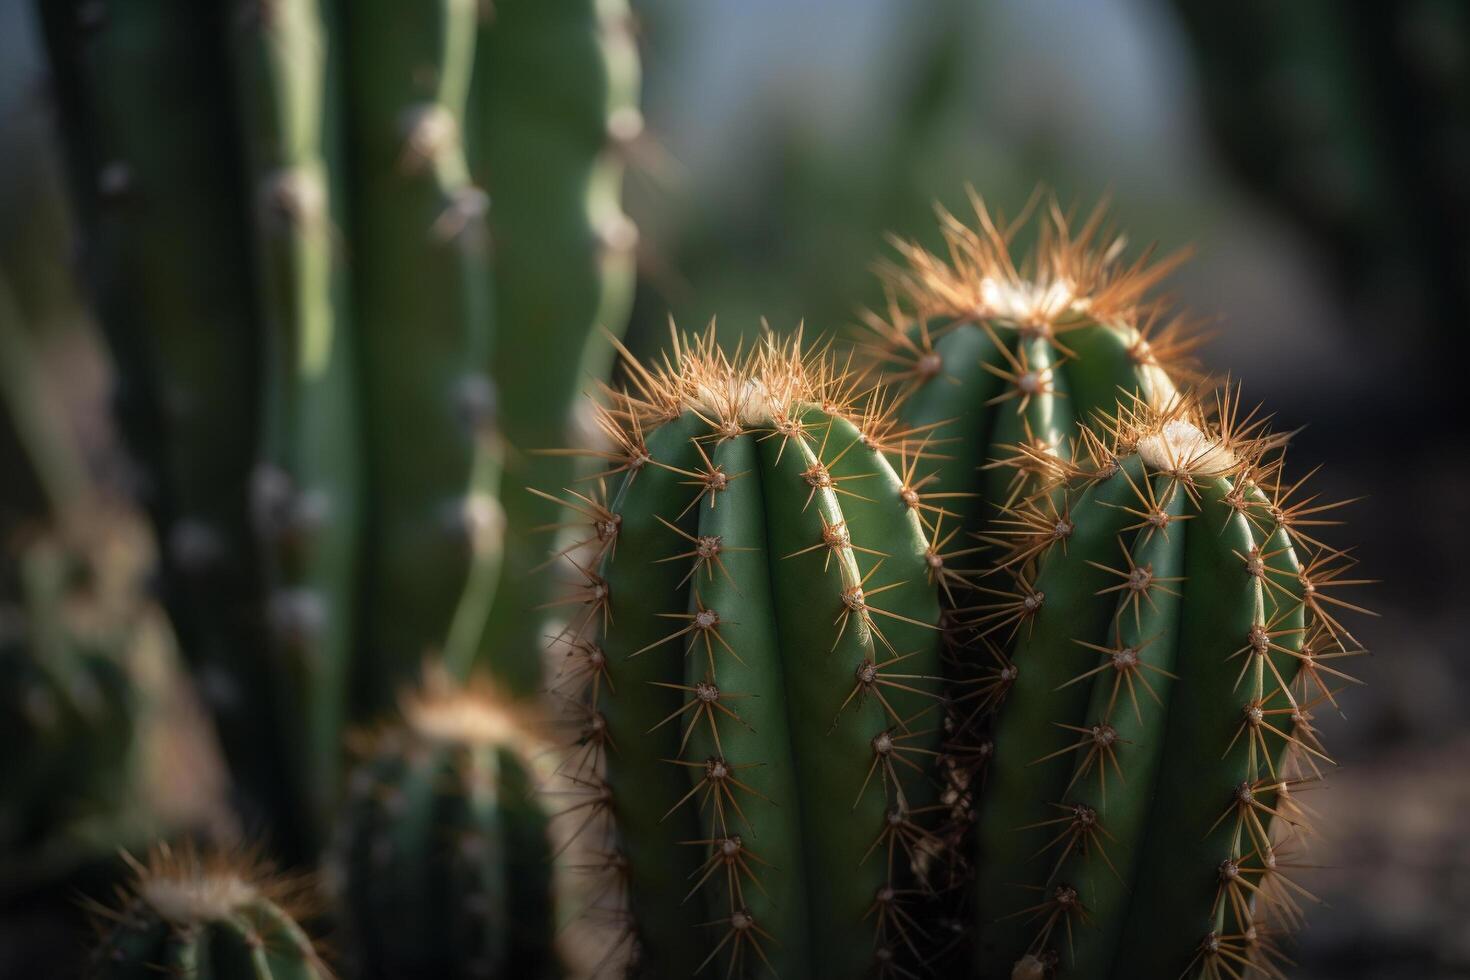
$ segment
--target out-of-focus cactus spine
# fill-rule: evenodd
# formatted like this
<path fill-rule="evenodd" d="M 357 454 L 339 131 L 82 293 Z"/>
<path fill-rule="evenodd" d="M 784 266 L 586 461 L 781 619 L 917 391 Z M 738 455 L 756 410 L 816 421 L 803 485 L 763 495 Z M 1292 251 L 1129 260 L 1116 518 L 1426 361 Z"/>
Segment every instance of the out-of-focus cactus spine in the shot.
<path fill-rule="evenodd" d="M 533 766 L 546 749 L 539 736 L 494 689 L 476 681 L 462 687 L 432 673 L 424 690 L 403 698 L 404 723 L 363 739 L 362 757 L 351 778 L 351 796 L 344 808 L 337 860 L 341 898 L 362 976 L 390 978 L 416 976 L 451 978 L 546 977 L 559 975 L 553 950 L 552 866 L 547 817 Z"/>
<path fill-rule="evenodd" d="M 605 812 L 615 827 L 607 869 L 626 889 L 639 971 L 648 976 L 682 976 L 706 968 L 724 973 L 822 977 L 890 975 L 917 939 L 903 905 L 915 886 L 911 862 L 934 842 L 919 825 L 932 797 L 928 773 L 939 742 L 935 679 L 939 664 L 936 589 L 928 579 L 927 541 L 880 447 L 901 434 L 854 403 L 854 379 L 825 359 L 773 338 L 733 362 L 717 348 L 712 334 L 679 339 L 660 370 L 629 363 L 631 392 L 614 396 L 601 417 L 620 457 L 607 476 L 620 484 L 610 500 L 574 495 L 569 504 L 591 521 L 583 548 L 568 554 L 584 578 L 571 597 L 565 691 L 582 704 L 579 742 L 562 768 L 582 791 L 565 816 L 589 832 Z"/>
<path fill-rule="evenodd" d="M 632 304 L 636 229 L 619 207 L 626 151 L 643 127 L 638 107 L 639 63 L 626 0 L 494 0 L 481 27 L 471 127 L 471 163 L 491 192 L 498 330 L 495 346 L 495 377 L 506 441 L 506 570 L 483 645 L 488 661 L 507 651 L 522 651 L 520 661 L 493 664 L 498 674 L 524 690 L 540 681 L 541 617 L 525 613 L 542 602 L 544 577 L 530 574 L 545 558 L 549 537 L 543 529 L 555 519 L 555 507 L 524 488 L 558 486 L 570 481 L 568 459 L 537 453 L 587 435 L 573 431 L 584 384 L 608 376 L 612 351 L 603 330 L 621 336 Z"/>
<path fill-rule="evenodd" d="M 1293 794 L 1329 763 L 1312 725 L 1312 712 L 1350 678 L 1336 664 L 1360 649 L 1337 617 L 1350 560 L 1320 544 L 1317 534 L 1332 510 L 1282 475 L 1281 446 L 1227 391 L 1210 410 L 1191 398 L 1161 411 L 1136 398 L 1083 437 L 1074 463 L 1039 449 L 1019 450 L 1052 479 L 1005 515 L 996 534 L 1013 545 L 1005 569 L 1016 583 L 1009 595 L 992 591 L 976 610 L 979 630 L 1004 650 L 973 682 L 987 689 L 994 714 L 978 808 L 978 965 L 981 978 L 1240 976 L 1250 962 L 1264 976 L 1281 977 L 1280 931 L 1296 923 L 1311 896 L 1291 880 L 1292 853 L 1306 822 Z"/>
<path fill-rule="evenodd" d="M 263 610 L 275 656 L 291 680 L 284 686 L 289 738 L 304 761 L 293 769 L 319 829 L 335 801 L 353 632 L 359 486 L 352 319 L 340 243 L 343 201 L 338 72 L 342 53 L 330 42 L 326 10 L 320 0 L 287 0 L 265 4 L 244 4 L 232 28 L 232 52 L 248 160 L 246 192 L 253 203 L 264 360 L 260 459 L 251 486 L 253 513 L 269 590 Z"/>
<path fill-rule="evenodd" d="M 442 0 L 407 4 L 392 0 L 365 0 L 344 11 L 349 68 L 346 96 L 350 107 L 353 159 L 351 257 L 361 347 L 364 442 L 369 488 L 362 655 L 358 715 L 365 719 L 390 706 L 399 685 L 412 679 L 427 651 L 442 651 L 452 671 L 463 674 L 475 656 L 499 569 L 503 517 L 497 500 L 498 452 L 494 434 L 495 394 L 486 372 L 491 357 L 493 309 L 486 223 L 487 195 L 470 181 L 462 139 L 476 39 L 476 0 Z"/>
<path fill-rule="evenodd" d="M 1037 240 L 1026 258 L 1014 257 L 1014 238 L 1025 230 L 1035 199 L 1015 222 L 993 213 L 972 191 L 976 228 L 941 210 L 940 217 L 948 255 L 938 256 L 911 242 L 897 243 L 905 264 L 886 267 L 892 298 L 887 317 L 870 315 L 874 359 L 896 391 L 903 420 L 918 430 L 929 425 L 933 443 L 955 460 L 931 478 L 921 466 L 915 477 L 941 503 L 925 519 L 974 530 L 1017 493 L 1016 472 L 989 466 L 1019 446 L 1047 447 L 1065 458 L 1077 425 L 1114 408 L 1120 389 L 1165 405 L 1191 375 L 1187 358 L 1197 342 L 1180 320 L 1163 323 L 1145 294 L 1181 260 L 1177 255 L 1152 264 L 1148 255 L 1125 264 L 1123 237 L 1107 231 L 1101 206 L 1076 229 L 1053 200 L 1043 204 L 1034 222 Z"/>
<path fill-rule="evenodd" d="M 132 861 L 137 879 L 121 895 L 118 907 L 93 906 L 102 939 L 95 953 L 92 975 L 102 980 L 141 980 L 163 974 L 205 980 L 330 980 L 331 974 L 297 920 L 306 891 L 300 881 L 272 877 L 269 869 L 239 855 L 199 854 L 191 849 L 175 850 L 159 844 L 144 864 Z"/>
<path fill-rule="evenodd" d="M 117 367 L 117 409 L 130 449 L 141 465 L 139 494 L 159 531 L 164 599 L 182 648 L 212 709 L 250 825 L 269 825 L 283 852 L 299 856 L 311 848 L 280 816 L 302 811 L 278 713 L 279 676 L 265 650 L 263 599 L 248 506 L 250 476 L 256 460 L 259 363 L 247 216 L 239 203 L 243 184 L 228 78 L 215 42 L 225 36 L 223 8 L 185 0 L 93 2 L 59 0 L 39 5 L 72 165 L 74 192 L 82 222 L 83 261 Z"/>

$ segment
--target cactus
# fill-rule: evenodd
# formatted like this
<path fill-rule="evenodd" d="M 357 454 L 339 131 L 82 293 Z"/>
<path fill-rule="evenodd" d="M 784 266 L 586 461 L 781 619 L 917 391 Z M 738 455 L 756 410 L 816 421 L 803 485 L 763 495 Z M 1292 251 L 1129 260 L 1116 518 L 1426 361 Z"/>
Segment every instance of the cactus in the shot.
<path fill-rule="evenodd" d="M 129 634 L 90 592 L 78 555 L 65 549 L 59 539 L 42 537 L 27 544 L 11 568 L 20 581 L 3 583 L 5 603 L 0 609 L 0 676 L 4 677 L 0 719 L 7 750 L 0 771 L 0 850 L 8 859 L 88 821 L 117 812 L 128 797 L 136 745 L 134 737 L 139 700 L 127 659 Z"/>
<path fill-rule="evenodd" d="M 1339 659 L 1362 651 L 1338 616 L 1349 605 L 1336 589 L 1361 583 L 1343 576 L 1352 561 L 1317 538 L 1334 511 L 1282 475 L 1284 439 L 1270 435 L 1262 418 L 1239 412 L 1239 395 L 1226 390 L 1209 411 L 1193 397 L 1161 410 L 1135 396 L 1098 430 L 1085 429 L 1072 463 L 1037 449 L 1020 450 L 1052 479 L 1001 517 L 995 534 L 1012 545 L 1000 567 L 1015 580 L 1009 592 L 990 587 L 971 611 L 994 659 L 969 682 L 985 694 L 967 726 L 988 765 L 977 779 L 979 977 L 1240 976 L 1248 961 L 1265 976 L 1281 976 L 1280 931 L 1296 922 L 1312 896 L 1289 877 L 1307 818 L 1295 795 L 1328 763 L 1311 717 L 1348 680 Z"/>
<path fill-rule="evenodd" d="M 881 447 L 902 436 L 869 395 L 858 408 L 857 379 L 822 355 L 803 355 L 799 336 L 730 358 L 718 349 L 712 329 L 699 338 L 678 337 L 662 367 L 649 369 L 628 358 L 631 391 L 614 394 L 599 415 L 614 446 L 607 478 L 620 481 L 613 497 L 578 491 L 567 502 L 592 523 L 583 543 L 566 554 L 582 580 L 571 596 L 562 692 L 579 705 L 580 737 L 561 770 L 581 794 L 564 815 L 587 834 L 609 813 L 616 828 L 606 870 L 626 893 L 641 976 L 685 976 L 707 967 L 734 976 L 769 970 L 784 976 L 841 977 L 889 973 L 919 940 L 904 904 L 919 887 L 911 868 L 933 841 L 920 824 L 930 805 L 929 769 L 938 746 L 936 593 L 928 577 L 927 540 Z"/>
<path fill-rule="evenodd" d="M 530 574 L 546 557 L 548 534 L 536 532 L 555 521 L 556 507 L 524 488 L 559 486 L 571 479 L 567 459 L 538 452 L 582 437 L 573 431 L 584 378 L 607 378 L 613 351 L 603 332 L 622 333 L 632 304 L 636 229 L 618 206 L 625 155 L 643 126 L 637 106 L 638 59 L 626 0 L 576 0 L 548 3 L 537 0 L 496 0 L 479 33 L 483 57 L 477 58 L 470 149 L 475 173 L 491 191 L 498 324 L 494 374 L 506 442 L 506 570 L 481 647 L 498 675 L 522 690 L 540 684 L 541 617 L 525 614 L 544 601 L 544 576 Z M 524 651 L 516 662 L 492 662 L 513 651 Z"/>
<path fill-rule="evenodd" d="M 868 354 L 895 391 L 903 420 L 956 460 L 935 475 L 915 470 L 916 480 L 940 504 L 926 513 L 928 523 L 977 531 L 998 505 L 1013 502 L 1018 489 L 1013 470 L 993 466 L 1011 445 L 1046 447 L 1065 456 L 1077 424 L 1112 410 L 1121 388 L 1162 406 L 1194 375 L 1190 356 L 1201 340 L 1182 319 L 1164 321 L 1157 305 L 1146 293 L 1184 259 L 1180 252 L 1156 262 L 1149 253 L 1127 264 L 1122 260 L 1125 238 L 1107 231 L 1101 205 L 1076 229 L 1054 201 L 1048 201 L 1035 220 L 1036 243 L 1027 257 L 1014 258 L 1014 242 L 1038 204 L 1035 198 L 1014 222 L 994 214 L 970 191 L 978 227 L 972 228 L 941 208 L 939 212 L 948 259 L 910 242 L 896 242 L 905 265 L 886 264 L 891 301 L 886 315 L 868 314 Z"/>
<path fill-rule="evenodd" d="M 482 683 L 453 684 L 442 674 L 432 674 L 423 691 L 403 699 L 404 723 L 360 740 L 362 758 L 351 779 L 351 798 L 344 807 L 337 857 L 342 905 L 364 977 L 434 976 L 447 978 L 542 977 L 558 975 L 553 954 L 552 868 L 547 815 L 538 796 L 533 757 L 540 753 L 539 736 L 494 689 Z"/>
<path fill-rule="evenodd" d="M 345 268 L 334 242 L 342 223 L 341 120 L 336 104 L 340 55 L 327 41 L 331 27 L 318 0 L 255 5 L 232 25 L 232 58 L 248 161 L 248 198 L 253 204 L 264 356 L 260 458 L 252 477 L 251 501 L 268 591 L 264 613 L 275 658 L 287 675 L 282 716 L 301 761 L 292 768 L 318 840 L 336 798 L 353 626 L 359 483 L 352 326 Z"/>
<path fill-rule="evenodd" d="M 262 582 L 249 513 L 250 474 L 256 462 L 259 352 L 248 218 L 239 201 L 245 184 L 234 132 L 229 80 L 213 40 L 225 38 L 224 8 L 182 0 L 149 3 L 62 1 L 39 3 L 71 166 L 74 196 L 83 225 L 83 263 L 118 370 L 115 408 L 130 450 L 140 465 L 137 491 L 159 532 L 162 594 L 181 647 L 210 705 L 249 825 L 268 826 L 281 852 L 300 858 L 312 849 L 302 827 L 284 816 L 303 811 L 299 781 L 290 775 L 300 751 L 288 749 L 280 696 L 282 679 L 265 643 Z"/>
<path fill-rule="evenodd" d="M 302 880 L 277 877 L 248 855 L 216 853 L 201 854 L 191 847 L 177 849 L 158 844 L 144 863 L 128 857 L 136 876 L 116 908 L 93 903 L 100 936 L 91 974 L 101 980 L 154 977 L 161 973 L 200 980 L 229 977 L 253 980 L 330 980 L 330 971 L 296 919 L 310 910 Z"/>
<path fill-rule="evenodd" d="M 493 388 L 485 373 L 491 354 L 493 306 L 485 215 L 489 199 L 470 180 L 462 139 L 476 37 L 474 0 L 445 0 L 416 4 L 369 0 L 346 10 L 347 73 L 354 167 L 351 204 L 354 296 L 362 342 L 362 390 L 369 497 L 364 602 L 365 665 L 356 694 L 358 718 L 367 719 L 390 706 L 398 686 L 412 679 L 426 651 L 441 651 L 452 669 L 463 675 L 474 658 L 498 572 L 503 519 L 495 495 L 498 477 Z"/>

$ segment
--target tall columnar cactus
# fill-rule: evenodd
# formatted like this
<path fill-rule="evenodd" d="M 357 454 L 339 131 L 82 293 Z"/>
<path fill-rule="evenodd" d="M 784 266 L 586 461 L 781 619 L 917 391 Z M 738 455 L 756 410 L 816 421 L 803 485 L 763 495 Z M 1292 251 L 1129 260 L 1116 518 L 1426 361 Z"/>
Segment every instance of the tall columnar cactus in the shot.
<path fill-rule="evenodd" d="M 899 436 L 887 419 L 854 404 L 855 380 L 820 355 L 802 355 L 798 341 L 765 340 L 757 350 L 731 360 L 717 348 L 713 333 L 680 339 L 659 369 L 629 363 L 631 391 L 614 395 L 600 416 L 616 448 L 607 478 L 618 483 L 611 496 L 573 492 L 568 504 L 590 522 L 584 542 L 566 554 L 582 580 L 572 595 L 564 689 L 580 705 L 581 738 L 562 770 L 582 791 L 565 816 L 585 829 L 610 813 L 615 829 L 607 868 L 626 890 L 639 971 L 648 976 L 685 976 L 705 968 L 745 976 L 768 968 L 782 976 L 851 977 L 890 973 L 919 940 L 904 905 L 918 887 L 911 864 L 930 855 L 931 837 L 920 826 L 933 795 L 926 775 L 939 744 L 937 598 L 926 559 L 928 542 L 881 447 Z"/>
<path fill-rule="evenodd" d="M 1181 320 L 1163 321 L 1157 305 L 1146 295 L 1183 257 L 1178 254 L 1153 263 L 1150 255 L 1124 262 L 1125 239 L 1108 231 L 1100 206 L 1076 229 L 1053 200 L 1042 206 L 1031 230 L 1026 223 L 1036 201 L 1014 222 L 992 214 L 972 191 L 976 222 L 974 229 L 942 209 L 939 213 L 948 256 L 935 255 L 913 242 L 897 242 L 904 263 L 885 267 L 892 299 L 887 316 L 869 315 L 874 336 L 868 345 L 876 365 L 895 390 L 903 420 L 917 430 L 929 425 L 932 448 L 955 460 L 934 476 L 916 463 L 915 478 L 942 503 L 929 513 L 930 522 L 975 530 L 1018 492 L 1015 471 L 989 465 L 1015 454 L 1014 446 L 1046 447 L 1066 457 L 1079 424 L 1088 423 L 1096 412 L 1111 412 L 1121 389 L 1162 406 L 1193 376 L 1189 356 L 1199 341 Z M 1016 236 L 1033 230 L 1037 240 L 1024 258 L 1014 257 Z"/>
<path fill-rule="evenodd" d="M 258 451 L 259 351 L 248 217 L 240 191 L 244 184 L 228 76 L 220 51 L 226 31 L 225 7 L 186 0 L 95 2 L 61 0 L 39 3 L 71 165 L 85 269 L 117 367 L 117 413 L 139 468 L 138 491 L 159 532 L 164 598 L 181 646 L 211 706 L 249 824 L 270 827 L 283 851 L 301 856 L 310 847 L 280 815 L 300 811 L 299 781 L 291 777 L 297 749 L 287 753 L 275 660 L 266 655 L 264 601 L 249 510 L 249 489 Z"/>
<path fill-rule="evenodd" d="M 275 657 L 290 680 L 283 687 L 289 741 L 302 759 L 291 771 L 301 782 L 300 797 L 312 805 L 311 824 L 322 827 L 335 800 L 353 631 L 360 482 L 356 420 L 354 342 L 344 261 L 338 241 L 343 224 L 342 121 L 337 105 L 341 54 L 329 41 L 332 18 L 320 0 L 292 0 L 253 6 L 232 24 L 232 58 L 247 154 L 245 193 L 253 208 L 264 361 L 260 459 L 252 476 L 251 501 L 268 591 L 263 612 Z"/>
<path fill-rule="evenodd" d="M 361 760 L 353 774 L 338 843 L 337 874 L 347 925 L 365 977 L 532 978 L 559 975 L 553 950 L 552 866 L 547 817 L 534 768 L 534 757 L 545 754 L 541 738 L 494 689 L 475 682 L 463 687 L 433 674 L 423 691 L 404 698 L 404 723 L 363 739 Z"/>
<path fill-rule="evenodd" d="M 122 895 L 119 907 L 94 906 L 101 939 L 94 958 L 92 975 L 107 980 L 139 980 L 164 974 L 203 980 L 330 980 L 331 974 L 296 918 L 311 907 L 302 903 L 308 893 L 301 881 L 273 877 L 269 869 L 241 855 L 206 854 L 158 845 L 145 864 L 130 859 L 137 878 Z"/>
<path fill-rule="evenodd" d="M 353 164 L 351 252 L 355 305 L 362 344 L 362 390 L 369 497 L 364 596 L 364 669 L 359 679 L 359 715 L 368 718 L 390 706 L 398 685 L 412 679 L 427 651 L 441 651 L 453 669 L 462 673 L 473 660 L 498 574 L 503 517 L 495 495 L 498 479 L 494 389 L 486 373 L 492 350 L 493 303 L 486 223 L 487 195 L 471 182 L 462 139 L 476 40 L 476 0 L 436 0 L 424 3 L 366 0 L 345 11 Z"/>
<path fill-rule="evenodd" d="M 1073 463 L 1035 449 L 1024 450 L 1052 479 L 1001 519 L 996 536 L 1012 544 L 1002 568 L 1015 582 L 1008 595 L 992 587 L 971 612 L 995 651 L 968 682 L 985 695 L 973 717 L 995 714 L 971 757 L 989 761 L 978 786 L 978 974 L 984 978 L 1242 976 L 1249 961 L 1265 976 L 1280 976 L 1279 930 L 1294 924 L 1311 896 L 1288 877 L 1306 816 L 1294 797 L 1329 763 L 1312 725 L 1312 714 L 1348 681 L 1339 660 L 1361 650 L 1338 616 L 1349 604 L 1336 590 L 1361 583 L 1344 575 L 1353 562 L 1317 539 L 1332 510 L 1282 475 L 1281 440 L 1226 393 L 1210 414 L 1193 398 L 1161 411 L 1136 398 L 1097 431 L 1087 430 Z"/>
<path fill-rule="evenodd" d="M 470 154 L 475 175 L 490 189 L 496 287 L 495 379 L 506 441 L 506 570 L 483 643 L 485 658 L 508 681 L 522 688 L 540 683 L 539 658 L 524 654 L 514 661 L 497 662 L 497 651 L 539 651 L 544 645 L 541 616 L 525 614 L 544 601 L 545 576 L 530 574 L 545 558 L 556 507 L 524 488 L 562 485 L 570 480 L 568 459 L 540 453 L 579 436 L 573 429 L 585 378 L 606 378 L 613 353 L 604 333 L 622 334 L 632 303 L 636 228 L 619 207 L 626 150 L 643 128 L 638 108 L 639 64 L 627 0 L 498 0 L 485 6 L 472 104 Z"/>

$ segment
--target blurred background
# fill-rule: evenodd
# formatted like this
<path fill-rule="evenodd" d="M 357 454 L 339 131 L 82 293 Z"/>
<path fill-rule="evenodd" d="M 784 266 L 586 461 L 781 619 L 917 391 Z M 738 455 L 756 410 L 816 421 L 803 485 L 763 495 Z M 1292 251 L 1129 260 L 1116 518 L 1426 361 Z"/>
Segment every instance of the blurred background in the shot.
<path fill-rule="evenodd" d="M 647 132 L 635 145 L 623 205 L 641 230 L 630 345 L 642 353 L 659 349 L 670 313 L 687 329 L 718 315 L 722 335 L 753 334 L 764 316 L 777 328 L 842 334 L 883 297 L 871 270 L 890 233 L 938 245 L 933 202 L 964 212 L 966 184 L 1013 213 L 1040 183 L 1083 210 L 1105 195 L 1132 245 L 1197 251 L 1166 288 L 1214 326 L 1206 364 L 1244 380 L 1246 399 L 1263 401 L 1281 429 L 1301 429 L 1292 455 L 1300 471 L 1327 460 L 1314 482 L 1325 499 L 1356 498 L 1332 543 L 1355 543 L 1365 576 L 1382 581 L 1358 591 L 1381 618 L 1362 622 L 1358 635 L 1373 653 L 1352 663 L 1363 684 L 1342 696 L 1344 717 L 1323 717 L 1324 738 L 1340 765 L 1314 801 L 1323 818 L 1304 882 L 1331 910 L 1310 915 L 1293 952 L 1302 978 L 1470 977 L 1470 711 L 1470 603 L 1465 599 L 1470 443 L 1449 396 L 1460 379 L 1470 284 L 1470 10 L 1454 0 L 1373 3 L 1157 0 L 1045 0 L 967 3 L 956 0 L 643 0 L 637 4 Z M 114 438 L 107 416 L 108 362 L 73 275 L 73 242 L 37 26 L 24 0 L 0 0 L 0 263 L 42 348 L 47 398 L 96 459 L 108 460 Z M 181 805 L 209 805 L 202 787 L 190 786 Z"/>

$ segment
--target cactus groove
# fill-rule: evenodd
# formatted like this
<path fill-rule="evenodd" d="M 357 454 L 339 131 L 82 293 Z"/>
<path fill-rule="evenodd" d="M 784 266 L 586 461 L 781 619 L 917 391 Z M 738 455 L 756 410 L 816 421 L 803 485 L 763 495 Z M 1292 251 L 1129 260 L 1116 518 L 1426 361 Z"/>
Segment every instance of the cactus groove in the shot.
<path fill-rule="evenodd" d="M 1314 537 L 1332 510 L 1283 477 L 1283 444 L 1227 390 L 1207 409 L 1192 398 L 1161 410 L 1136 397 L 1079 440 L 1075 463 L 1033 448 L 1019 450 L 1052 478 L 1004 513 L 996 538 L 1011 545 L 1000 571 L 1014 581 L 1009 591 L 983 583 L 979 603 L 965 610 L 984 637 L 1004 645 L 1001 660 L 973 680 L 995 692 L 985 711 L 971 711 L 961 733 L 991 746 L 978 806 L 978 964 L 980 977 L 1239 976 L 1247 961 L 1264 976 L 1279 977 L 1284 964 L 1278 939 L 1313 898 L 1289 876 L 1307 821 L 1294 796 L 1330 763 L 1313 729 L 1312 714 L 1350 678 L 1334 664 L 1361 649 L 1337 617 L 1350 560 Z"/>
<path fill-rule="evenodd" d="M 858 409 L 857 382 L 821 356 L 801 354 L 800 337 L 729 358 L 717 348 L 712 330 L 697 339 L 675 337 L 673 353 L 656 369 L 630 362 L 631 391 L 613 396 L 600 415 L 617 449 L 606 477 L 620 482 L 612 500 L 576 493 L 569 502 L 592 522 L 584 547 L 567 553 L 582 581 L 570 597 L 564 690 L 582 704 L 580 740 L 562 769 L 584 792 L 565 817 L 590 826 L 606 812 L 616 826 L 609 870 L 626 887 L 639 976 L 686 976 L 705 968 L 722 974 L 839 977 L 887 974 L 920 940 L 903 905 L 917 889 L 910 862 L 933 841 L 918 824 L 933 802 L 927 778 L 939 743 L 937 595 L 926 565 L 927 538 L 881 448 L 901 436 L 886 417 Z"/>

